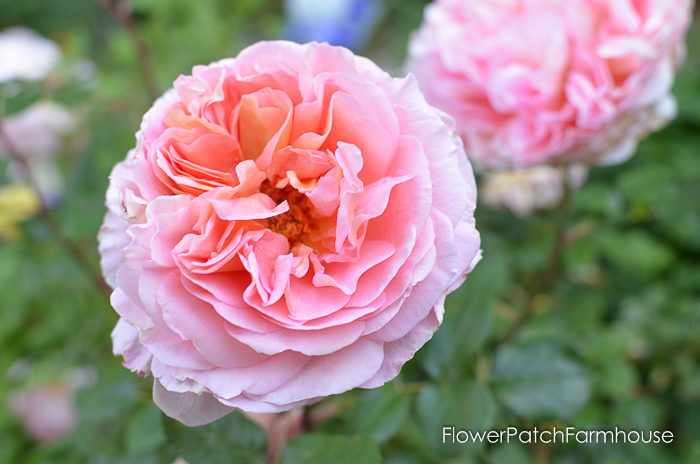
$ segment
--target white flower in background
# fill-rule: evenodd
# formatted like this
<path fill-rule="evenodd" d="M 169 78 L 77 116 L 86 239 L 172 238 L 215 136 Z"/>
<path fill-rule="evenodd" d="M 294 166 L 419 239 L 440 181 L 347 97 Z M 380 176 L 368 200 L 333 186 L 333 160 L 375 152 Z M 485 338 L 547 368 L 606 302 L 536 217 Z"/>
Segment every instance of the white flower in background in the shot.
<path fill-rule="evenodd" d="M 37 186 L 44 202 L 50 206 L 60 200 L 63 190 L 63 181 L 55 161 L 56 156 L 60 154 L 64 145 L 64 137 L 77 129 L 77 120 L 66 108 L 59 104 L 49 101 L 42 101 L 34 104 L 21 112 L 6 117 L 2 120 L 0 128 L 0 157 L 11 159 L 13 153 L 21 157 L 30 170 L 32 179 Z M 21 163 L 14 162 L 10 164 L 10 174 L 16 181 L 28 176 Z"/>
<path fill-rule="evenodd" d="M 36 81 L 44 79 L 62 56 L 59 46 L 54 42 L 25 27 L 11 27 L 0 32 L 0 83 L 16 79 L 30 81 Z"/>
<path fill-rule="evenodd" d="M 543 165 L 520 170 L 504 171 L 494 171 L 486 173 L 482 181 L 479 193 L 483 203 L 493 208 L 507 208 L 520 217 L 526 216 L 537 210 L 546 210 L 555 208 L 564 199 L 566 182 L 572 190 L 578 188 L 586 181 L 588 169 L 581 165 L 573 165 L 568 169 Z"/>

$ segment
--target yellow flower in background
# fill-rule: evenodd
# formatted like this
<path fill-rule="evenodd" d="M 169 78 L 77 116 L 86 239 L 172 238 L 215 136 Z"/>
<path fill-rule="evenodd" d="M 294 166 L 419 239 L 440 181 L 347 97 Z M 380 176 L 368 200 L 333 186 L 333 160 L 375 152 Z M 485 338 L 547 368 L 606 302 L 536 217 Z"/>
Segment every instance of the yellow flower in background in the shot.
<path fill-rule="evenodd" d="M 16 183 L 0 187 L 0 238 L 9 239 L 17 239 L 20 235 L 20 231 L 19 224 L 31 218 L 40 211 L 41 207 L 40 199 L 33 188 L 29 185 L 24 183 Z"/>

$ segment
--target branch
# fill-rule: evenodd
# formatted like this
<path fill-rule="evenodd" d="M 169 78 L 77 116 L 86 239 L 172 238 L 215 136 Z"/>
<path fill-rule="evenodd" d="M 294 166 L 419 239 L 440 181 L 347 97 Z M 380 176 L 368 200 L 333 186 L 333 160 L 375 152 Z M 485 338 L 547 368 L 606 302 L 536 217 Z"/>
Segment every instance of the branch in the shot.
<path fill-rule="evenodd" d="M 148 45 L 141 36 L 135 23 L 130 3 L 126 0 L 98 0 L 99 5 L 112 15 L 115 19 L 127 32 L 131 38 L 135 46 L 138 58 L 138 63 L 142 79 L 151 100 L 155 101 L 161 95 L 155 74 L 151 58 L 152 54 Z"/>
<path fill-rule="evenodd" d="M 507 342 L 512 340 L 515 336 L 534 316 L 535 310 L 533 303 L 536 297 L 541 294 L 556 283 L 560 276 L 560 262 L 567 245 L 567 236 L 565 224 L 566 216 L 573 191 L 565 178 L 564 185 L 564 195 L 556 210 L 556 241 L 554 247 L 550 250 L 544 270 L 538 273 L 534 281 L 525 305 L 525 310 L 513 324 L 502 338 L 500 342 Z"/>

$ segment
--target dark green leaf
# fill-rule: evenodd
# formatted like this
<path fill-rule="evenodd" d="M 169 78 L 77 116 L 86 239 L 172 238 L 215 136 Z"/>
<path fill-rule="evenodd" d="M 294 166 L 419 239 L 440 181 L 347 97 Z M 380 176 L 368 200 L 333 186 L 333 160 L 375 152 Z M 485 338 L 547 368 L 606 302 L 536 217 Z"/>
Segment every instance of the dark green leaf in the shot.
<path fill-rule="evenodd" d="M 382 388 L 365 392 L 358 404 L 344 413 L 341 418 L 345 420 L 349 429 L 355 431 L 361 431 L 371 436 L 376 443 L 383 443 L 392 438 L 399 430 L 409 412 L 410 402 L 410 396 L 396 391 L 392 383 Z"/>
<path fill-rule="evenodd" d="M 355 464 L 359 463 L 368 464 L 378 464 L 382 461 L 379 447 L 367 436 L 362 435 L 353 437 L 318 434 L 302 435 L 290 441 L 285 449 L 281 464 Z"/>
<path fill-rule="evenodd" d="M 166 418 L 164 423 L 168 441 L 183 458 L 193 464 L 228 464 L 232 463 L 253 464 L 265 464 L 265 434 L 259 427 L 248 420 L 239 411 L 235 411 L 208 425 L 197 427 L 187 427 L 172 419 Z"/>
<path fill-rule="evenodd" d="M 488 463 L 491 464 L 532 464 L 533 461 L 525 447 L 519 443 L 515 442 L 502 444 L 495 447 L 489 454 Z"/>
<path fill-rule="evenodd" d="M 614 263 L 622 269 L 631 271 L 646 275 L 652 275 L 664 271 L 672 264 L 675 257 L 673 249 L 643 231 L 638 230 L 630 232 L 612 235 L 604 242 L 605 255 Z"/>
<path fill-rule="evenodd" d="M 427 441 L 434 451 L 441 454 L 452 455 L 468 452 L 475 453 L 483 449 L 484 443 L 470 440 L 463 444 L 451 441 L 453 437 L 461 430 L 477 432 L 487 430 L 493 425 L 495 417 L 495 404 L 491 393 L 488 388 L 479 382 L 472 381 L 451 385 L 444 385 L 440 386 L 431 384 L 425 387 L 418 396 L 416 405 L 418 417 Z M 444 427 L 454 427 L 454 431 L 450 430 L 444 436 Z"/>
<path fill-rule="evenodd" d="M 163 414 L 159 408 L 150 402 L 140 408 L 130 419 L 125 430 L 127 450 L 133 454 L 141 454 L 154 451 L 166 442 L 166 438 L 163 426 Z"/>
<path fill-rule="evenodd" d="M 523 347 L 512 345 L 501 346 L 496 353 L 492 377 L 492 381 L 497 397 L 516 414 L 527 417 L 551 417 L 563 419 L 570 417 L 587 403 L 590 393 L 590 383 L 584 368 L 578 363 L 567 356 L 553 344 L 539 343 Z"/>

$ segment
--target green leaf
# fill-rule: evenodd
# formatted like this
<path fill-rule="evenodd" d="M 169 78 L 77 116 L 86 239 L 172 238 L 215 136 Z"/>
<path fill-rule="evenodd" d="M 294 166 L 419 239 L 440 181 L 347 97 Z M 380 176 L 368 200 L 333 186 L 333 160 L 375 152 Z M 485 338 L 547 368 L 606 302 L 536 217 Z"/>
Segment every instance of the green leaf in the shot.
<path fill-rule="evenodd" d="M 379 446 L 367 436 L 361 435 L 353 437 L 318 434 L 302 435 L 290 441 L 285 449 L 281 464 L 355 464 L 359 463 L 366 464 L 378 464 L 382 461 Z"/>
<path fill-rule="evenodd" d="M 431 464 L 432 462 L 411 451 L 403 449 L 394 449 L 383 452 L 383 464 Z"/>
<path fill-rule="evenodd" d="M 623 174 L 619 180 L 623 192 L 628 198 L 634 202 L 639 202 L 649 204 L 653 204 L 658 202 L 660 194 L 664 193 L 666 186 L 673 183 L 673 173 L 671 169 L 666 166 L 655 164 L 649 164 L 644 167 L 631 170 Z"/>
<path fill-rule="evenodd" d="M 169 443 L 173 445 L 177 453 L 187 461 L 193 464 L 220 464 L 241 463 L 264 464 L 266 439 L 263 430 L 246 419 L 240 412 L 235 411 L 208 425 L 190 428 L 174 420 L 167 418 L 164 423 Z"/>
<path fill-rule="evenodd" d="M 665 412 L 659 401 L 649 398 L 644 398 L 616 405 L 612 413 L 611 422 L 622 428 L 629 430 L 664 430 Z"/>
<path fill-rule="evenodd" d="M 79 396 L 78 401 L 80 408 L 83 422 L 93 426 L 98 424 L 113 423 L 115 416 L 121 416 L 135 406 L 139 392 L 137 378 L 120 370 L 117 374 L 123 377 L 116 379 L 105 378 L 93 388 L 84 392 Z"/>
<path fill-rule="evenodd" d="M 0 429 L 0 462 L 9 463 L 18 462 L 17 459 L 22 450 L 23 440 L 19 432 L 16 432 Z"/>
<path fill-rule="evenodd" d="M 700 442 L 695 442 L 692 446 L 685 461 L 685 464 L 695 464 L 699 462 L 700 462 Z"/>
<path fill-rule="evenodd" d="M 637 372 L 629 362 L 623 361 L 615 361 L 603 365 L 600 376 L 599 387 L 602 393 L 619 401 L 631 398 L 638 384 L 637 376 Z"/>
<path fill-rule="evenodd" d="M 492 309 L 494 301 L 500 298 L 511 283 L 511 266 L 509 255 L 502 242 L 490 234 L 483 234 L 483 245 L 487 259 L 482 260 L 468 276 L 466 282 L 446 299 L 445 320 L 440 329 L 418 354 L 422 367 L 433 378 L 447 377 L 453 380 L 458 378 L 465 368 L 465 360 L 477 354 L 487 341 L 494 328 L 494 315 Z"/>
<path fill-rule="evenodd" d="M 573 208 L 594 215 L 602 216 L 612 220 L 616 220 L 622 217 L 624 212 L 624 201 L 619 191 L 608 188 L 605 184 L 599 183 L 590 183 L 583 186 L 573 199 Z"/>
<path fill-rule="evenodd" d="M 495 402 L 489 389 L 477 380 L 450 385 L 428 385 L 418 395 L 416 407 L 418 416 L 425 436 L 428 443 L 435 452 L 446 455 L 454 455 L 462 453 L 476 453 L 483 449 L 485 443 L 469 441 L 463 444 L 453 442 L 448 436 L 443 443 L 443 427 L 455 427 L 454 434 L 461 430 L 470 431 L 482 431 L 490 429 L 493 425 L 495 418 Z"/>
<path fill-rule="evenodd" d="M 148 403 L 140 408 L 130 419 L 126 427 L 126 442 L 128 453 L 137 454 L 147 453 L 157 449 L 167 441 L 163 426 L 163 414 L 159 408 L 152 403 Z"/>
<path fill-rule="evenodd" d="M 496 353 L 492 377 L 492 381 L 496 395 L 502 402 L 518 415 L 532 418 L 543 417 L 551 417 L 565 419 L 570 417 L 587 403 L 590 395 L 590 384 L 587 374 L 582 366 L 562 353 L 555 345 L 547 343 L 540 343 L 527 346 L 508 345 L 500 347 Z"/>
<path fill-rule="evenodd" d="M 522 445 L 516 442 L 512 443 L 502 444 L 497 446 L 489 453 L 488 464 L 532 464 L 533 460 L 528 453 L 526 448 Z"/>
<path fill-rule="evenodd" d="M 605 255 L 621 269 L 644 275 L 653 275 L 668 269 L 674 262 L 675 254 L 673 249 L 642 230 L 636 230 L 625 233 L 615 234 L 608 237 L 604 244 Z"/>
<path fill-rule="evenodd" d="M 409 413 L 410 403 L 410 398 L 408 394 L 402 394 L 396 391 L 392 383 L 382 388 L 364 392 L 359 403 L 343 413 L 342 418 L 346 420 L 349 427 L 354 431 L 361 431 L 371 436 L 376 443 L 383 443 L 395 436 Z"/>

